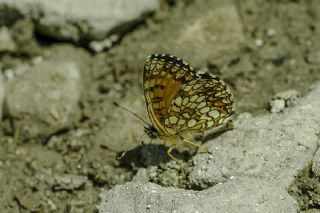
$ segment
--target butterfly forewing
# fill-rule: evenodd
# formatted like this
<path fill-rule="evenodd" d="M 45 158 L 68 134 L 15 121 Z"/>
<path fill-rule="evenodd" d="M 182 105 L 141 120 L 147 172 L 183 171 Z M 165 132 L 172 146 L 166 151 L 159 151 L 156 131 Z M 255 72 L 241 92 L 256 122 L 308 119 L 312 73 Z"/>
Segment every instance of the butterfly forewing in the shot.
<path fill-rule="evenodd" d="M 174 97 L 182 87 L 186 83 L 195 79 L 195 74 L 192 69 L 187 63 L 180 59 L 176 57 L 170 55 L 164 54 L 160 55 L 154 54 L 148 57 L 145 63 L 143 72 L 144 92 L 149 116 L 154 126 L 160 134 L 169 134 L 166 130 L 164 126 L 164 122 L 166 118 L 168 113 L 168 109 Z"/>

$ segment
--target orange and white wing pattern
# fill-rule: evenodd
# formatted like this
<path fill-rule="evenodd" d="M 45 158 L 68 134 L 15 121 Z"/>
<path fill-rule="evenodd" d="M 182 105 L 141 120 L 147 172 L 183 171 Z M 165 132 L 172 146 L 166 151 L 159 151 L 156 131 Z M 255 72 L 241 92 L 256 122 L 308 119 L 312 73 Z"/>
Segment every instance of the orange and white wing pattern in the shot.
<path fill-rule="evenodd" d="M 144 91 L 148 113 L 154 127 L 158 136 L 172 136 L 179 135 L 188 131 L 202 132 L 215 127 L 222 125 L 227 118 L 233 113 L 233 100 L 231 92 L 228 89 L 223 80 L 216 76 L 208 74 L 196 74 L 193 68 L 184 61 L 174 56 L 166 54 L 152 54 L 147 59 L 144 66 L 143 75 L 143 81 Z"/>
<path fill-rule="evenodd" d="M 144 92 L 148 113 L 154 127 L 157 131 L 159 135 L 172 135 L 176 133 L 168 131 L 165 126 L 165 120 L 168 115 L 168 110 L 170 106 L 172 101 L 176 95 L 181 89 L 187 83 L 196 79 L 196 75 L 192 68 L 185 62 L 177 57 L 166 54 L 152 54 L 146 59 L 143 71 L 143 82 Z"/>
<path fill-rule="evenodd" d="M 226 120 L 230 117 L 233 112 L 233 99 L 232 94 L 222 79 L 213 75 L 205 74 L 203 75 L 197 75 L 197 79 L 184 85 L 171 102 L 165 122 L 165 127 L 168 129 L 173 129 L 181 134 L 185 132 L 196 132 L 198 133 L 217 128 L 217 129 L 224 125 Z"/>

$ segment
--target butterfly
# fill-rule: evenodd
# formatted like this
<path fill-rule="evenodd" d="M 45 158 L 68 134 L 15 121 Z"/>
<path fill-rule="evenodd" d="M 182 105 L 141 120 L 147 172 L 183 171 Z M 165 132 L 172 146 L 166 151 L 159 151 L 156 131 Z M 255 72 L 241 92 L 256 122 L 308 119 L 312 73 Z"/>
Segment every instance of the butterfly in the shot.
<path fill-rule="evenodd" d="M 180 58 L 167 54 L 151 54 L 146 60 L 143 69 L 143 83 L 144 95 L 147 109 L 152 125 L 145 127 L 145 132 L 151 138 L 159 138 L 170 144 L 167 153 L 172 159 L 177 160 L 171 153 L 175 145 L 180 141 L 185 142 L 206 150 L 205 148 L 200 145 L 193 143 L 190 138 L 196 135 L 208 132 L 214 132 L 219 131 L 225 127 L 227 122 L 234 111 L 233 106 L 233 95 L 223 80 L 217 76 L 207 73 L 196 73 L 194 69 L 187 63 Z"/>

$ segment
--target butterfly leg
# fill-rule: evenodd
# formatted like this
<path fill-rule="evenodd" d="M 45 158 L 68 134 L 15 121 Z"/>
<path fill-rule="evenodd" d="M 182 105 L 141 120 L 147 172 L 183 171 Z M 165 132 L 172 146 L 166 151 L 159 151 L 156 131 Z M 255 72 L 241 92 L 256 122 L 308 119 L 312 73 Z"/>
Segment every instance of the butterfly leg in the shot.
<path fill-rule="evenodd" d="M 223 130 L 222 131 L 234 130 L 232 129 L 234 129 L 234 125 L 232 120 L 231 120 L 227 121 L 227 122 Z"/>
<path fill-rule="evenodd" d="M 183 139 L 183 141 L 194 146 L 199 147 L 197 148 L 201 149 L 207 153 L 212 154 L 208 149 L 198 144 L 192 142 L 192 141 L 185 139 Z"/>
<path fill-rule="evenodd" d="M 178 161 L 178 159 L 174 157 L 171 153 L 171 152 L 174 147 L 175 146 L 170 146 L 167 151 L 167 155 L 172 159 L 176 161 Z"/>
<path fill-rule="evenodd" d="M 171 154 L 171 152 L 174 147 L 174 145 L 172 145 L 172 147 L 171 145 L 167 151 L 167 155 L 172 159 L 177 162 L 180 166 L 180 171 L 181 169 L 182 174 L 186 175 L 186 169 L 185 165 L 183 165 L 181 161 L 180 161 Z"/>

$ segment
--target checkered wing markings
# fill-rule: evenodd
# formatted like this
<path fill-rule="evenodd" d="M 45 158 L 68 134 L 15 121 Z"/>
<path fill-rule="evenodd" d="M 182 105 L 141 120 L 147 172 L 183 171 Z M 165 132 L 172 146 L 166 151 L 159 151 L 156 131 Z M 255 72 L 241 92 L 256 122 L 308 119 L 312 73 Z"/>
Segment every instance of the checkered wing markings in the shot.
<path fill-rule="evenodd" d="M 232 104 L 233 104 L 231 92 L 226 87 L 223 81 L 218 78 L 214 78 L 210 79 L 198 79 L 184 85 L 171 102 L 169 109 L 167 118 L 165 121 L 165 128 L 172 129 L 177 132 L 190 131 L 188 130 L 203 131 L 222 124 L 224 120 L 232 114 Z"/>
<path fill-rule="evenodd" d="M 149 116 L 155 128 L 162 134 L 165 132 L 164 123 L 167 116 L 170 105 L 174 97 L 186 82 L 194 80 L 196 78 L 194 73 L 190 71 L 191 67 L 190 67 L 181 60 L 177 59 L 176 57 L 172 57 L 168 55 L 158 55 L 160 56 L 151 55 L 151 57 L 146 60 L 143 72 L 144 92 Z"/>

